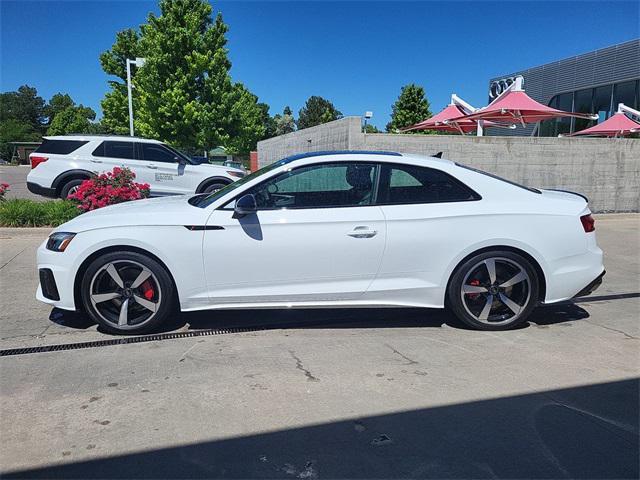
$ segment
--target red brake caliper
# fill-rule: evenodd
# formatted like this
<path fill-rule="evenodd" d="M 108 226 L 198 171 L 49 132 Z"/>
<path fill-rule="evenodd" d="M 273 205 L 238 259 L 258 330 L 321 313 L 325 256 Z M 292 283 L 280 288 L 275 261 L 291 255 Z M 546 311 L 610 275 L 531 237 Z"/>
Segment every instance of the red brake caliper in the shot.
<path fill-rule="evenodd" d="M 469 282 L 469 285 L 475 286 L 479 286 L 480 285 L 480 281 L 478 279 L 474 279 Z M 471 298 L 469 299 L 475 300 L 481 294 L 477 293 L 471 293 L 467 295 Z"/>
<path fill-rule="evenodd" d="M 148 300 L 151 301 L 153 298 L 155 293 L 153 287 L 152 283 L 148 280 L 141 285 L 141 289 L 144 297 Z"/>

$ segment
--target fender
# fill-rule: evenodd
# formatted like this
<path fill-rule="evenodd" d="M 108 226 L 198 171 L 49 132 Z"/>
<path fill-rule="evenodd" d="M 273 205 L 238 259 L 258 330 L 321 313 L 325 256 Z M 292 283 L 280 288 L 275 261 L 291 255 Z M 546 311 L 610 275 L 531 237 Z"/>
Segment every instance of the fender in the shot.
<path fill-rule="evenodd" d="M 198 186 L 195 192 L 196 193 L 201 193 L 207 185 L 213 182 L 217 181 L 226 185 L 227 185 L 233 182 L 234 181 L 228 178 L 219 176 L 214 176 L 216 177 L 209 177 L 201 182 Z"/>
<path fill-rule="evenodd" d="M 95 173 L 87 170 L 77 169 L 72 169 L 74 170 L 69 170 L 62 173 L 57 176 L 52 183 L 52 188 L 58 192 L 60 187 L 66 183 L 66 181 L 78 178 L 84 178 L 88 179 L 96 175 Z"/>

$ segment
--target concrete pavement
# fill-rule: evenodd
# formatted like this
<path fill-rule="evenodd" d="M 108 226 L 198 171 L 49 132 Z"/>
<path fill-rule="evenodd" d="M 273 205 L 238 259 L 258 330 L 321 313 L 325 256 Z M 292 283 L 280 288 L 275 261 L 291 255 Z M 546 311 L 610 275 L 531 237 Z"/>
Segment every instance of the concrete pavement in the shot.
<path fill-rule="evenodd" d="M 0 165 L 0 183 L 7 183 L 10 185 L 9 192 L 7 193 L 5 198 L 25 198 L 40 201 L 48 200 L 46 199 L 48 198 L 33 194 L 28 191 L 26 183 L 27 176 L 30 170 L 30 166 L 26 165 L 15 166 L 9 165 Z"/>
<path fill-rule="evenodd" d="M 606 254 L 607 275 L 601 288 L 592 296 L 561 305 L 539 308 L 528 326 L 510 332 L 477 332 L 462 328 L 444 312 L 418 309 L 242 312 L 208 312 L 178 316 L 173 327 L 180 331 L 282 322 L 292 326 L 279 329 L 0 358 L 0 432 L 0 469 L 6 477 L 120 478 L 127 477 L 291 478 L 451 478 L 455 477 L 530 478 L 545 477 L 638 478 L 638 379 L 640 371 L 640 306 L 639 215 L 597 216 L 598 239 Z M 48 231 L 0 229 L 0 348 L 76 342 L 109 338 L 79 315 L 62 314 L 32 300 L 37 281 L 33 253 Z"/>

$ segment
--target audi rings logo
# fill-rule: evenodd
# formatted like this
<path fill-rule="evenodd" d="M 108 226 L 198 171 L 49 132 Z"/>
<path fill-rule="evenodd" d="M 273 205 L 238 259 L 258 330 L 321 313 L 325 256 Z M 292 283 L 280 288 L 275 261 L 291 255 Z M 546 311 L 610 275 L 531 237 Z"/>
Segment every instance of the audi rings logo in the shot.
<path fill-rule="evenodd" d="M 490 101 L 494 99 L 502 93 L 508 87 L 515 82 L 516 76 L 511 77 L 507 77 L 502 79 L 492 81 L 489 88 L 489 95 Z"/>

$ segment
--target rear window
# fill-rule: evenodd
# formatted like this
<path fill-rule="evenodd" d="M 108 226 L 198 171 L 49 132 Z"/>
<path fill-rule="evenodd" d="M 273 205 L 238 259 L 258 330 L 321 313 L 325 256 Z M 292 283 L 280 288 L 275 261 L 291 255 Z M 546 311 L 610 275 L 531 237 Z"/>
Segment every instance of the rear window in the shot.
<path fill-rule="evenodd" d="M 88 143 L 88 141 L 72 140 L 56 140 L 44 139 L 42 144 L 35 150 L 35 153 L 60 154 L 62 155 L 71 153 L 79 148 L 84 145 Z"/>
<path fill-rule="evenodd" d="M 509 184 L 526 190 L 534 193 L 541 194 L 541 191 L 537 189 L 532 187 L 528 187 L 493 174 L 462 164 L 454 163 L 459 167 L 467 169 L 475 172 L 481 174 L 488 176 L 492 178 Z"/>

